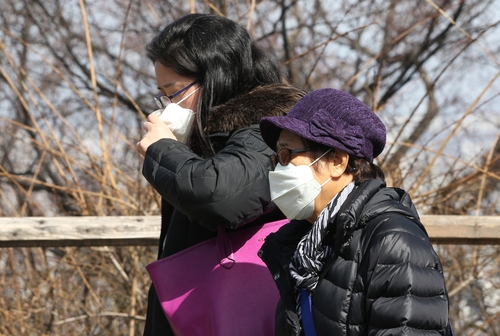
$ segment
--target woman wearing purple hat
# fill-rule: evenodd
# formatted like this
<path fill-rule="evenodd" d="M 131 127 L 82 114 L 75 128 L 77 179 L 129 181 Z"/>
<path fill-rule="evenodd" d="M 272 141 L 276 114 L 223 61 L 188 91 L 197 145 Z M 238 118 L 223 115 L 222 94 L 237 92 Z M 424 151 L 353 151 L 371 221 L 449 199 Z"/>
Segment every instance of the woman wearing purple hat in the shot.
<path fill-rule="evenodd" d="M 266 117 L 261 120 L 260 129 L 265 142 L 278 153 L 271 157 L 276 168 L 269 175 L 271 198 L 291 221 L 277 232 L 268 236 L 259 254 L 267 265 L 279 289 L 281 298 L 276 310 L 276 335 L 451 335 L 448 316 L 448 297 L 440 261 L 429 240 L 427 233 L 409 196 L 404 190 L 386 187 L 383 171 L 372 162 L 383 150 L 386 140 L 386 128 L 375 113 L 359 100 L 347 93 L 332 89 L 321 89 L 308 94 L 299 101 L 286 116 Z"/>

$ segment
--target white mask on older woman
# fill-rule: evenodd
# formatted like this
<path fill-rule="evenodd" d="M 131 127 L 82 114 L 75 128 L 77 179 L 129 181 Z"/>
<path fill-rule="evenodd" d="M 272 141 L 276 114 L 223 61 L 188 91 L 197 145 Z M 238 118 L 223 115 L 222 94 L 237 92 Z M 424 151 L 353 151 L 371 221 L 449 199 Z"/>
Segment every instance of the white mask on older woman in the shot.
<path fill-rule="evenodd" d="M 313 215 L 314 207 L 314 202 L 316 198 L 320 193 L 323 186 L 331 180 L 330 178 L 320 185 L 314 178 L 311 166 L 318 161 L 332 149 L 330 149 L 323 154 L 309 165 L 300 165 L 296 166 L 291 163 L 285 166 L 278 163 L 274 171 L 269 172 L 269 176 L 271 199 L 285 215 L 289 219 L 305 220 L 309 218 Z"/>

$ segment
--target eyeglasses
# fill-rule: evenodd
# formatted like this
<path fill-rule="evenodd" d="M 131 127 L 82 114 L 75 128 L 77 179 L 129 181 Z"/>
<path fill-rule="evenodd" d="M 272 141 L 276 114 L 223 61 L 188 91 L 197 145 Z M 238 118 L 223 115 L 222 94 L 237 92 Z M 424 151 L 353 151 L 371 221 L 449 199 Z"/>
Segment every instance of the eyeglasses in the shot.
<path fill-rule="evenodd" d="M 188 89 L 195 84 L 196 84 L 196 81 L 193 81 L 193 82 L 189 84 L 183 88 L 173 93 L 172 95 L 168 96 L 161 93 L 155 96 L 154 95 L 154 100 L 160 109 L 163 109 L 172 102 L 172 99 Z"/>
<path fill-rule="evenodd" d="M 277 151 L 277 154 L 274 154 L 270 155 L 271 160 L 273 165 L 273 169 L 278 165 L 276 164 L 280 163 L 280 165 L 285 166 L 289 164 L 292 158 L 293 153 L 294 154 L 306 152 L 313 150 L 310 148 L 302 148 L 292 149 L 286 148 L 282 148 Z"/>

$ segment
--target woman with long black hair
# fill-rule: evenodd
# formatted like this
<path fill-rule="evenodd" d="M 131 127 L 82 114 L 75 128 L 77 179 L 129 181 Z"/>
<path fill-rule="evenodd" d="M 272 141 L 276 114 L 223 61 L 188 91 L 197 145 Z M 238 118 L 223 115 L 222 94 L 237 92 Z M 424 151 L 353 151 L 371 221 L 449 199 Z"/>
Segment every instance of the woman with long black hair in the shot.
<path fill-rule="evenodd" d="M 270 201 L 268 175 L 271 165 L 268 157 L 272 152 L 261 139 L 258 123 L 262 117 L 284 115 L 304 94 L 302 90 L 281 83 L 279 67 L 275 60 L 257 46 L 245 28 L 226 18 L 213 15 L 191 14 L 171 23 L 152 39 L 147 46 L 147 55 L 154 65 L 159 93 L 155 98 L 160 111 L 151 114 L 143 126 L 147 133 L 137 145 L 138 151 L 145 156 L 142 174 L 162 196 L 162 221 L 158 259 L 170 256 L 215 236 L 219 227 L 230 229 L 262 224 L 284 218 L 283 213 Z M 144 335 L 172 335 L 172 331 L 152 286 L 149 294 L 147 320 Z M 240 330 L 239 335 L 249 335 L 252 330 Z M 253 293 L 256 298 L 263 294 Z"/>

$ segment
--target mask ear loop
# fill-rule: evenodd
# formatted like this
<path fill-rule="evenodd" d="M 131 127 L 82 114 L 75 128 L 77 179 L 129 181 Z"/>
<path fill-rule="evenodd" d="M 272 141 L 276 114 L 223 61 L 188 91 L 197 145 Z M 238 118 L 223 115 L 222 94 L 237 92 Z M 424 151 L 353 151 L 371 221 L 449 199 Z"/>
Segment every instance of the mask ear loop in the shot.
<path fill-rule="evenodd" d="M 316 163 L 317 162 L 324 156 L 332 150 L 332 148 L 329 148 L 328 150 L 315 160 L 309 165 L 308 165 L 309 167 Z"/>
<path fill-rule="evenodd" d="M 178 102 L 176 103 L 177 105 L 181 103 L 192 95 L 200 89 L 200 87 L 197 88 L 193 91 L 183 98 Z"/>
<path fill-rule="evenodd" d="M 315 160 L 308 166 L 310 167 L 317 162 L 324 156 L 332 150 L 332 148 L 329 148 L 328 150 Z M 330 181 L 331 181 L 331 176 L 330 178 L 325 181 L 325 182 L 320 185 L 321 188 L 325 185 Z"/>
<path fill-rule="evenodd" d="M 320 185 L 321 188 L 325 185 L 330 181 L 333 179 L 331 177 L 327 179 L 324 183 Z"/>

